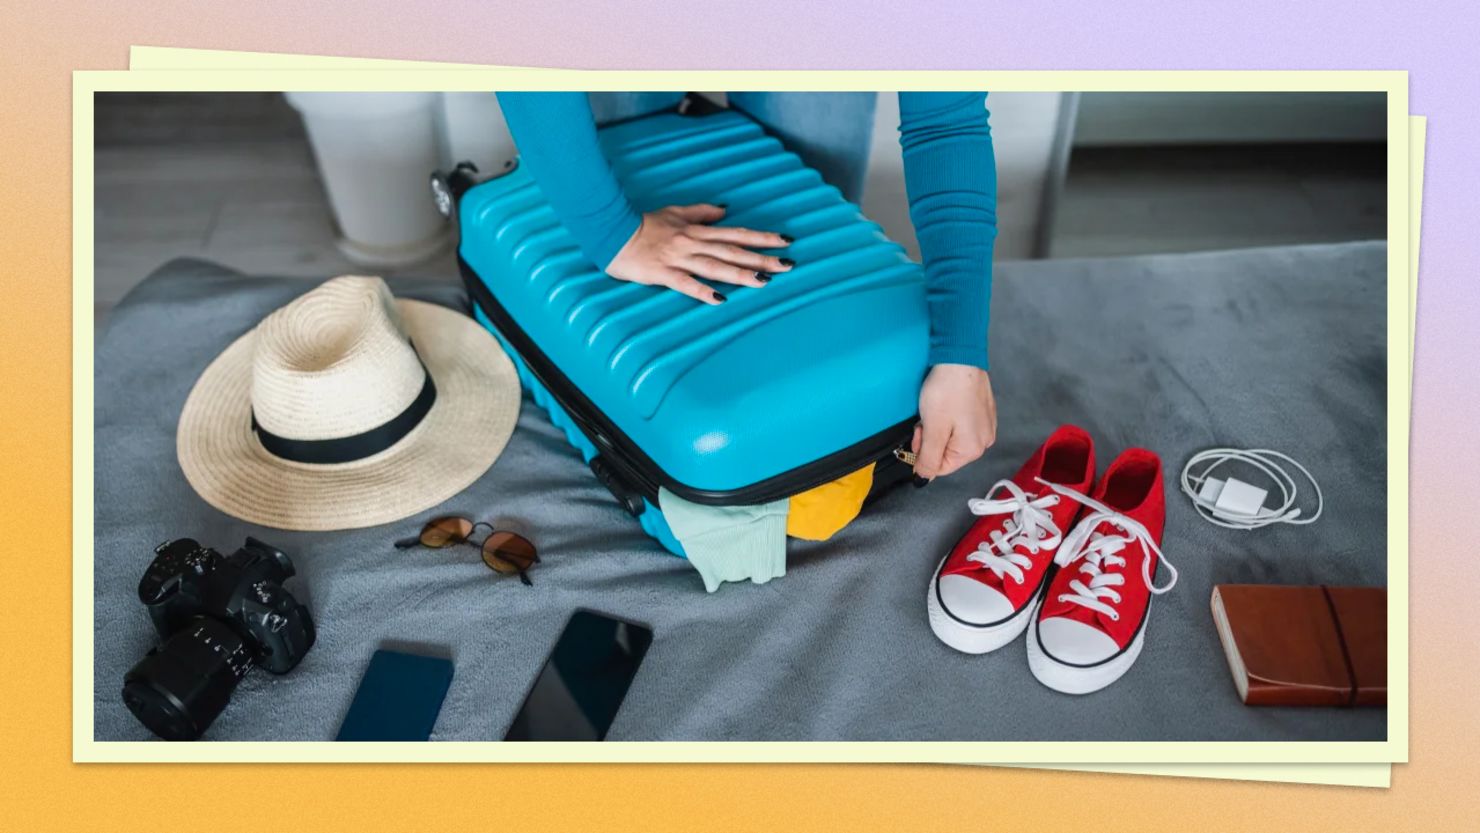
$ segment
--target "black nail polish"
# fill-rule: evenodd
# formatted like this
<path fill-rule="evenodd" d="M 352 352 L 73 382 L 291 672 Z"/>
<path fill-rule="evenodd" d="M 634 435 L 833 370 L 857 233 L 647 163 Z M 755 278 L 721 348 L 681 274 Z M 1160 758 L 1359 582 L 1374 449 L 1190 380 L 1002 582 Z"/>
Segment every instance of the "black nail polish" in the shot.
<path fill-rule="evenodd" d="M 779 258 L 782 265 L 788 268 L 793 268 L 796 264 L 794 260 L 789 258 Z"/>
<path fill-rule="evenodd" d="M 915 488 L 921 488 L 929 484 L 929 480 L 923 477 L 916 475 L 913 481 Z"/>
<path fill-rule="evenodd" d="M 795 242 L 795 238 L 792 236 L 784 234 L 778 235 L 788 244 Z"/>
<path fill-rule="evenodd" d="M 758 271 L 753 274 L 757 281 L 763 284 L 769 283 L 772 279 L 771 275 L 767 273 Z"/>
<path fill-rule="evenodd" d="M 716 291 L 712 293 L 715 301 L 719 303 L 723 303 L 727 300 L 726 296 Z"/>
<path fill-rule="evenodd" d="M 725 203 L 716 203 L 715 205 L 720 208 L 723 209 L 727 209 L 729 204 Z"/>

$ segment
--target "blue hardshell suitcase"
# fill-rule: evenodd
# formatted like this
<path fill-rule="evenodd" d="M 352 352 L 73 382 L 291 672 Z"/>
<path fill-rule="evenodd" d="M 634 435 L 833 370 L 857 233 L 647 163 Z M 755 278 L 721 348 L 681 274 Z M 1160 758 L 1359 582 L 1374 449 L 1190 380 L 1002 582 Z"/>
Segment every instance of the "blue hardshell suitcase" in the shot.
<path fill-rule="evenodd" d="M 697 115 L 664 113 L 602 128 L 599 141 L 625 192 L 639 211 L 702 202 L 728 204 L 724 223 L 778 232 L 795 238 L 783 254 L 798 264 L 760 288 L 724 286 L 727 303 L 708 306 L 671 290 L 613 280 L 586 259 L 527 171 L 517 166 L 484 179 L 467 163 L 433 178 L 433 191 L 458 228 L 460 264 L 476 318 L 490 328 L 513 359 L 525 387 L 644 530 L 677 555 L 683 552 L 657 506 L 660 485 L 690 502 L 714 505 L 755 504 L 790 497 L 876 462 L 874 495 L 910 473 L 897 452 L 908 446 L 916 419 L 919 387 L 927 368 L 928 324 L 922 269 L 874 223 L 758 124 L 734 110 Z"/>

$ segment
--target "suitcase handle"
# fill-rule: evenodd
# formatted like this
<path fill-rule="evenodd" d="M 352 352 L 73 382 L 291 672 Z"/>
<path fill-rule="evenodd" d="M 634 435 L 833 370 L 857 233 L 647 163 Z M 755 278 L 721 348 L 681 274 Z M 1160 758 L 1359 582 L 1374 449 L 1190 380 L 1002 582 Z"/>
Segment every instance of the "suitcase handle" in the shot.
<path fill-rule="evenodd" d="M 589 466 L 595 476 L 611 493 L 629 514 L 635 517 L 640 516 L 646 508 L 643 496 L 626 482 L 604 458 L 598 455 L 590 459 Z"/>

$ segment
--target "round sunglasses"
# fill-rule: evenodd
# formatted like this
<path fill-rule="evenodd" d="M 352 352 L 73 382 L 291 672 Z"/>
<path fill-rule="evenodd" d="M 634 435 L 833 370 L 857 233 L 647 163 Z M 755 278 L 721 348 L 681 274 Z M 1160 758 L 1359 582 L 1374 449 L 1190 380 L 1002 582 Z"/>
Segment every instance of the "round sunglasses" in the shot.
<path fill-rule="evenodd" d="M 533 585 L 526 571 L 540 561 L 535 547 L 528 539 L 513 532 L 496 530 L 492 525 L 457 516 L 444 516 L 429 521 L 418 536 L 394 542 L 397 549 L 405 549 L 420 545 L 432 549 L 439 549 L 462 544 L 467 544 L 479 547 L 484 565 L 503 575 L 517 574 L 524 585 Z M 479 527 L 487 527 L 488 534 L 479 546 L 469 540 Z"/>

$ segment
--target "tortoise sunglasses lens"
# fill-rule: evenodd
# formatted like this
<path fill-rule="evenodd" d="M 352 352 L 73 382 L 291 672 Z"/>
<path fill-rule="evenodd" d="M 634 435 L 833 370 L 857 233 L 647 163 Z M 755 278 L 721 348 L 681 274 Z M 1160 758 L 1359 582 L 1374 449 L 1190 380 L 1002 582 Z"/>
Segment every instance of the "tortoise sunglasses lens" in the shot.
<path fill-rule="evenodd" d="M 466 542 L 477 525 L 465 518 L 454 516 L 444 516 L 432 520 L 425 525 L 418 536 L 396 541 L 394 545 L 397 549 L 405 549 L 420 546 L 437 549 Z"/>
<path fill-rule="evenodd" d="M 526 572 L 539 560 L 537 552 L 533 544 L 525 538 L 512 532 L 496 531 L 485 540 L 481 549 L 483 562 L 491 569 L 502 574 L 518 574 L 522 582 L 528 585 L 532 584 Z"/>
<path fill-rule="evenodd" d="M 447 516 L 433 519 L 425 525 L 419 537 L 419 543 L 429 548 L 441 548 L 465 542 L 471 535 L 475 526 L 473 522 L 465 518 L 453 516 Z"/>

